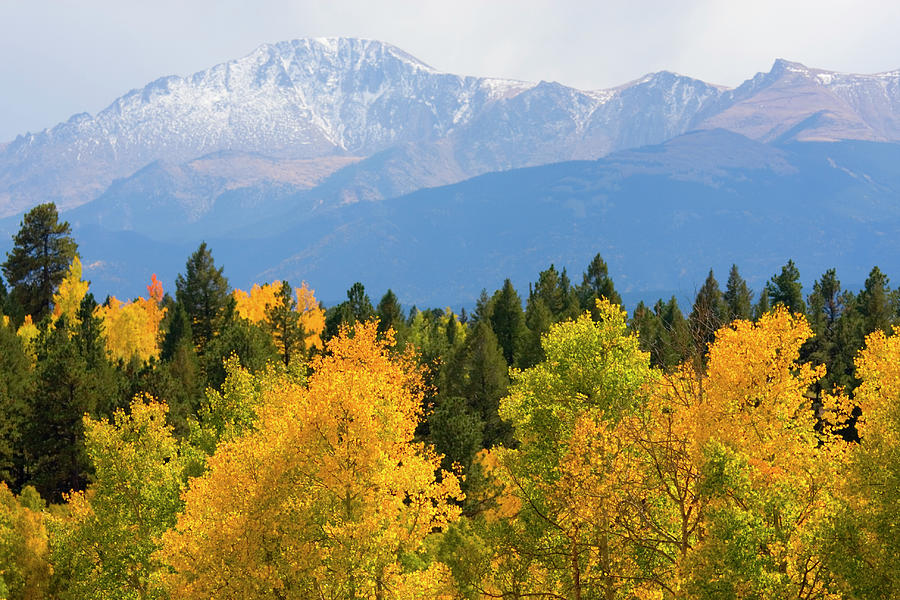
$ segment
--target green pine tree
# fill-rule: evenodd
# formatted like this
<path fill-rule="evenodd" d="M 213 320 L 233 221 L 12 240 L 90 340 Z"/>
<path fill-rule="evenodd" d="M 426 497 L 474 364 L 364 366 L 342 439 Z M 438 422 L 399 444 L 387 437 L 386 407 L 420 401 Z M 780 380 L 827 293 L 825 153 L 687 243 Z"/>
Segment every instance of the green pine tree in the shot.
<path fill-rule="evenodd" d="M 491 300 L 492 310 L 490 318 L 491 326 L 497 338 L 508 365 L 513 366 L 519 364 L 526 342 L 528 332 L 521 300 L 510 279 L 506 279 L 502 288 L 495 293 Z"/>
<path fill-rule="evenodd" d="M 876 265 L 872 269 L 858 298 L 858 307 L 864 321 L 863 325 L 866 334 L 879 330 L 889 332 L 896 319 L 897 313 L 896 298 L 889 286 L 889 280 Z"/>
<path fill-rule="evenodd" d="M 508 425 L 500 419 L 498 412 L 499 400 L 505 395 L 509 383 L 508 366 L 495 335 L 488 320 L 479 320 L 467 337 L 464 345 L 458 349 L 451 360 L 443 387 L 444 397 L 461 397 L 466 399 L 468 405 L 483 425 L 483 444 L 488 447 L 509 441 L 510 430 Z"/>
<path fill-rule="evenodd" d="M 104 372 L 89 365 L 63 316 L 52 327 L 46 320 L 37 341 L 36 391 L 29 407 L 30 418 L 23 441 L 27 468 L 26 476 L 42 496 L 52 502 L 60 502 L 63 493 L 84 488 L 88 480 L 88 464 L 83 445 L 84 435 L 82 417 L 86 414 L 99 417 L 102 409 L 118 403 L 120 384 L 113 378 L 104 376 Z"/>
<path fill-rule="evenodd" d="M 769 305 L 774 306 L 783 305 L 792 313 L 806 314 L 806 308 L 803 298 L 799 272 L 792 259 L 783 267 L 780 273 L 772 277 L 765 290 L 768 297 Z"/>
<path fill-rule="evenodd" d="M 716 331 L 728 321 L 729 308 L 725 301 L 712 269 L 696 297 L 689 318 L 689 327 L 694 340 L 697 356 L 705 356 L 707 349 L 714 339 Z"/>
<path fill-rule="evenodd" d="M 216 267 L 212 255 L 204 241 L 187 261 L 185 275 L 179 274 L 176 279 L 176 299 L 184 308 L 189 318 L 195 347 L 201 355 L 205 352 L 207 344 L 221 331 L 233 312 L 233 300 L 230 294 L 228 282 L 224 276 L 222 267 Z"/>
<path fill-rule="evenodd" d="M 817 364 L 826 364 L 826 377 L 817 382 L 818 390 L 829 390 L 841 379 L 837 361 L 839 349 L 837 335 L 838 322 L 844 310 L 840 282 L 837 277 L 835 269 L 829 269 L 813 286 L 813 291 L 808 298 L 808 320 L 814 336 L 805 343 L 801 350 L 801 358 Z"/>
<path fill-rule="evenodd" d="M 4 326 L 0 320 L 0 481 L 6 481 L 12 489 L 18 491 L 23 482 L 22 436 L 29 419 L 28 403 L 32 401 L 34 381 L 32 366 L 21 340 L 10 326 Z"/>
<path fill-rule="evenodd" d="M 237 357 L 239 365 L 253 373 L 263 370 L 269 361 L 284 360 L 284 354 L 276 349 L 271 332 L 262 325 L 253 324 L 244 319 L 236 318 L 228 320 L 221 332 L 209 345 L 205 354 L 200 358 L 202 369 L 206 379 L 206 387 L 217 389 L 224 383 L 227 374 L 224 362 L 233 355 Z"/>
<path fill-rule="evenodd" d="M 379 302 L 377 310 L 377 314 L 379 321 L 378 330 L 383 333 L 392 328 L 398 334 L 405 326 L 405 320 L 400 302 L 392 290 L 389 288 Z"/>
<path fill-rule="evenodd" d="M 596 299 L 605 298 L 613 303 L 621 305 L 622 301 L 620 296 L 614 287 L 613 280 L 609 277 L 607 265 L 599 253 L 592 260 L 584 274 L 582 283 L 577 289 L 581 309 L 591 311 L 596 321 Z"/>
<path fill-rule="evenodd" d="M 347 292 L 347 300 L 326 310 L 325 339 L 327 340 L 337 335 L 342 325 L 350 327 L 357 322 L 363 322 L 375 317 L 376 313 L 362 283 L 356 281 Z"/>
<path fill-rule="evenodd" d="M 67 222 L 59 222 L 56 206 L 52 203 L 39 204 L 25 214 L 18 233 L 13 238 L 14 244 L 2 266 L 3 272 L 12 289 L 11 294 L 36 323 L 51 312 L 53 294 L 63 279 L 77 251 L 77 245 L 71 236 L 71 228 Z"/>
<path fill-rule="evenodd" d="M 684 362 L 692 355 L 694 347 L 694 341 L 690 331 L 689 325 L 678 305 L 676 297 L 673 295 L 668 302 L 664 303 L 660 299 L 655 306 L 654 311 L 659 321 L 658 334 L 654 344 L 651 348 L 651 363 L 665 369 L 670 369 Z"/>
<path fill-rule="evenodd" d="M 732 321 L 737 319 L 750 320 L 753 316 L 752 293 L 745 280 L 740 276 L 737 265 L 733 264 L 731 268 L 723 297 L 728 307 L 728 314 L 727 321 Z"/>
<path fill-rule="evenodd" d="M 531 294 L 525 312 L 525 320 L 528 331 L 526 336 L 523 350 L 518 366 L 520 368 L 528 368 L 544 360 L 544 354 L 541 342 L 541 336 L 549 331 L 550 327 L 554 323 L 553 314 L 543 299 L 535 294 Z"/>
<path fill-rule="evenodd" d="M 305 339 L 307 335 L 300 320 L 300 315 L 297 311 L 297 303 L 294 298 L 292 286 L 285 280 L 281 286 L 275 304 L 266 308 L 266 322 L 281 355 L 281 360 L 286 367 L 290 365 L 292 359 L 299 358 L 306 354 Z"/>

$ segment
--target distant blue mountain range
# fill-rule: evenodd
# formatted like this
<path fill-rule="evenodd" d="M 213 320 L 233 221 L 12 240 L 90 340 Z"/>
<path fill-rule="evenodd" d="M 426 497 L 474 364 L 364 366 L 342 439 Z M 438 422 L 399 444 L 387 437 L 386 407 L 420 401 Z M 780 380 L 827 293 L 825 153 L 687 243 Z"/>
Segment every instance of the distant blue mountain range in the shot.
<path fill-rule="evenodd" d="M 239 224 L 233 221 L 232 207 L 222 204 L 204 216 L 211 223 L 230 223 L 206 240 L 234 286 L 286 278 L 293 282 L 308 281 L 326 303 L 340 301 L 352 282 L 362 281 L 374 297 L 391 287 L 407 306 L 471 305 L 483 287 L 492 292 L 509 276 L 524 294 L 529 282 L 552 263 L 578 284 L 583 269 L 598 251 L 607 261 L 614 281 L 630 304 L 671 294 L 690 299 L 711 267 L 723 283 L 733 262 L 757 291 L 791 257 L 808 283 L 833 266 L 846 285 L 859 285 L 876 263 L 886 274 L 900 277 L 900 144 L 857 141 L 760 143 L 726 130 L 692 132 L 661 144 L 618 153 L 596 161 L 576 161 L 482 175 L 457 184 L 423 190 L 378 202 L 324 205 L 313 190 L 282 198 Z M 77 211 L 75 232 L 95 290 L 127 297 L 140 294 L 152 271 L 171 284 L 200 240 L 175 241 L 156 223 L 143 232 L 111 231 L 92 223 L 89 203 Z"/>

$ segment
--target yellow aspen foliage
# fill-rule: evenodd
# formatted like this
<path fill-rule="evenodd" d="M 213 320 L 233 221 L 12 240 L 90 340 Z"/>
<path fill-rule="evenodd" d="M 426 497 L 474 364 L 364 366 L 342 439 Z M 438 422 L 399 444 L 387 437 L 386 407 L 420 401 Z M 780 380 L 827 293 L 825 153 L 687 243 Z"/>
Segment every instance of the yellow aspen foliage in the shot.
<path fill-rule="evenodd" d="M 208 461 L 207 473 L 193 480 L 184 496 L 185 508 L 174 529 L 165 534 L 160 555 L 171 571 L 162 577 L 171 598 L 380 598 L 398 600 L 450 597 L 448 569 L 422 557 L 424 540 L 456 519 L 460 511 L 453 501 L 461 497 L 457 477 L 439 470 L 439 457 L 413 438 L 421 417 L 422 377 L 412 356 L 392 353 L 392 333 L 379 340 L 376 323 L 357 324 L 352 338 L 346 328 L 328 344 L 326 354 L 314 358 L 308 387 L 274 371 L 260 377 L 273 378 L 261 386 L 255 428 L 234 439 L 222 442 Z"/>
<path fill-rule="evenodd" d="M 826 396 L 817 400 L 823 405 L 817 411 L 807 390 L 824 375 L 824 368 L 798 363 L 800 347 L 813 334 L 804 318 L 780 307 L 762 316 L 758 322 L 738 321 L 718 332 L 710 349 L 706 377 L 697 378 L 702 389 L 693 406 L 693 453 L 701 475 L 698 488 L 705 501 L 701 539 L 685 562 L 688 595 L 700 598 L 746 597 L 773 598 L 832 598 L 836 584 L 822 559 L 823 529 L 837 511 L 835 491 L 844 462 L 846 446 L 818 417 L 832 414 L 840 408 L 840 399 Z"/>
<path fill-rule="evenodd" d="M 254 323 L 259 323 L 266 320 L 266 308 L 275 304 L 278 291 L 282 285 L 277 281 L 270 284 L 265 284 L 261 286 L 257 284 L 253 285 L 249 293 L 239 289 L 234 290 L 233 295 L 235 302 L 235 310 L 240 317 Z"/>
<path fill-rule="evenodd" d="M 53 297 L 53 316 L 54 320 L 65 314 L 70 325 L 77 326 L 79 322 L 78 317 L 78 312 L 82 301 L 88 291 L 89 283 L 82 280 L 82 264 L 80 259 L 76 254 L 64 278 Z"/>
<path fill-rule="evenodd" d="M 525 371 L 513 371 L 509 396 L 501 400 L 500 415 L 513 425 L 518 449 L 497 449 L 480 459 L 487 476 L 499 490 L 495 507 L 458 554 L 476 553 L 483 568 L 475 577 L 467 577 L 483 595 L 500 597 L 595 598 L 627 598 L 642 577 L 641 567 L 635 559 L 636 541 L 622 525 L 635 510 L 634 501 L 639 505 L 642 480 L 636 446 L 625 423 L 644 405 L 646 388 L 653 378 L 648 354 L 640 350 L 637 338 L 626 331 L 624 311 L 604 299 L 597 302 L 598 321 L 588 311 L 576 320 L 555 324 L 541 340 L 546 360 Z"/>
<path fill-rule="evenodd" d="M 856 397 L 863 414 L 856 426 L 861 439 L 876 438 L 884 445 L 896 448 L 900 446 L 900 432 L 896 427 L 900 420 L 900 404 L 897 400 L 900 396 L 900 327 L 895 327 L 891 337 L 879 330 L 866 337 L 866 345 L 856 360 L 857 376 L 863 381 L 857 390 Z"/>
<path fill-rule="evenodd" d="M 22 341 L 27 353 L 28 353 L 34 363 L 36 359 L 36 350 L 35 345 L 39 332 L 37 326 L 33 323 L 31 315 L 26 315 L 22 324 L 18 329 L 17 334 Z"/>
<path fill-rule="evenodd" d="M 108 306 L 99 306 L 96 310 L 103 322 L 107 351 L 112 360 L 130 361 L 133 356 L 144 362 L 159 355 L 159 340 L 160 336 L 159 325 L 163 318 L 166 309 L 160 306 L 162 295 L 162 288 L 154 273 L 151 285 L 148 286 L 149 298 L 141 297 L 132 302 L 123 303 L 114 297 L 110 298 Z"/>
<path fill-rule="evenodd" d="M 307 349 L 316 348 L 322 350 L 322 341 L 321 336 L 325 326 L 325 312 L 320 306 L 314 295 L 314 290 L 310 289 L 305 281 L 303 281 L 300 288 L 295 288 L 297 300 L 297 309 L 301 314 L 300 323 L 306 335 L 304 342 Z"/>
<path fill-rule="evenodd" d="M 128 413 L 120 409 L 115 412 L 111 422 L 84 417 L 85 446 L 94 471 L 92 484 L 87 490 L 66 495 L 67 504 L 49 521 L 52 559 L 55 575 L 66 585 L 54 596 L 62 600 L 147 600 L 161 597 L 153 587 L 153 576 L 160 566 L 153 554 L 158 548 L 161 534 L 173 525 L 181 504 L 180 495 L 184 480 L 184 461 L 170 426 L 166 425 L 167 407 L 147 396 L 134 398 Z"/>
<path fill-rule="evenodd" d="M 900 328 L 895 327 L 891 336 L 879 330 L 866 337 L 866 345 L 856 358 L 856 375 L 862 382 L 854 394 L 862 413 L 856 425 L 861 442 L 852 446 L 848 473 L 843 486 L 844 510 L 834 524 L 834 541 L 830 551 L 830 565 L 844 578 L 854 598 L 900 598 L 900 480 Z"/>
<path fill-rule="evenodd" d="M 39 600 L 47 597 L 51 570 L 49 560 L 48 539 L 44 519 L 44 504 L 37 492 L 31 487 L 26 487 L 17 498 L 4 483 L 0 481 L 0 598 L 12 600 Z"/>
<path fill-rule="evenodd" d="M 279 300 L 280 280 L 272 283 L 262 285 L 254 284 L 249 293 L 238 289 L 233 292 L 236 312 L 241 317 L 253 323 L 261 323 L 267 321 L 267 309 L 277 304 Z M 294 288 L 296 296 L 297 310 L 300 315 L 300 322 L 306 335 L 304 342 L 306 349 L 316 348 L 322 350 L 321 336 L 325 326 L 325 312 L 320 307 L 314 295 L 314 290 L 310 289 L 304 280 L 300 288 Z"/>

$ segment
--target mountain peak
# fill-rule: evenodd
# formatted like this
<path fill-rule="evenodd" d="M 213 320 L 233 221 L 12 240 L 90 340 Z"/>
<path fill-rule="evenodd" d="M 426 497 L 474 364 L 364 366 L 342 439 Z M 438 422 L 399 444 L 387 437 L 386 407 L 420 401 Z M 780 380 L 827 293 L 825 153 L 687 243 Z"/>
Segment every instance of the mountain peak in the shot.
<path fill-rule="evenodd" d="M 781 58 L 777 58 L 773 64 L 770 74 L 775 75 L 782 75 L 788 73 L 796 73 L 804 75 L 809 75 L 812 70 L 806 66 L 799 62 L 791 61 Z"/>
<path fill-rule="evenodd" d="M 273 51 L 283 59 L 290 59 L 296 56 L 328 58 L 330 62 L 347 66 L 358 64 L 361 59 L 378 60 L 393 59 L 419 70 L 434 73 L 439 71 L 396 46 L 386 42 L 366 38 L 346 37 L 317 37 L 315 38 L 302 38 L 260 45 L 251 55 L 261 51 Z"/>

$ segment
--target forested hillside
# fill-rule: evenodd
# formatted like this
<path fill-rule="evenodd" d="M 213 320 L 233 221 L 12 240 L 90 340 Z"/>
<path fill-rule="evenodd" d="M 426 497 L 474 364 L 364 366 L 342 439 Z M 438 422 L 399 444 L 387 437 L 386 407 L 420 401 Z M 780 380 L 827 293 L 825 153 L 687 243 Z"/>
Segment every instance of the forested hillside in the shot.
<path fill-rule="evenodd" d="M 549 264 L 524 291 L 507 281 L 495 292 L 484 291 L 471 315 L 446 308 L 406 307 L 390 289 L 374 304 L 361 283 L 352 285 L 344 302 L 327 307 L 316 301 L 311 282 L 263 281 L 247 290 L 233 289 L 205 243 L 189 255 L 171 293 L 153 275 L 143 297 L 96 299 L 84 277 L 76 240 L 51 203 L 27 212 L 4 262 L 0 303 L 0 598 L 424 598 L 725 598 L 884 599 L 900 595 L 900 328 L 900 294 L 876 265 L 860 291 L 844 290 L 832 268 L 804 292 L 793 260 L 754 293 L 734 265 L 721 286 L 712 270 L 690 307 L 666 297 L 626 315 L 604 259 L 598 254 L 577 277 Z"/>

